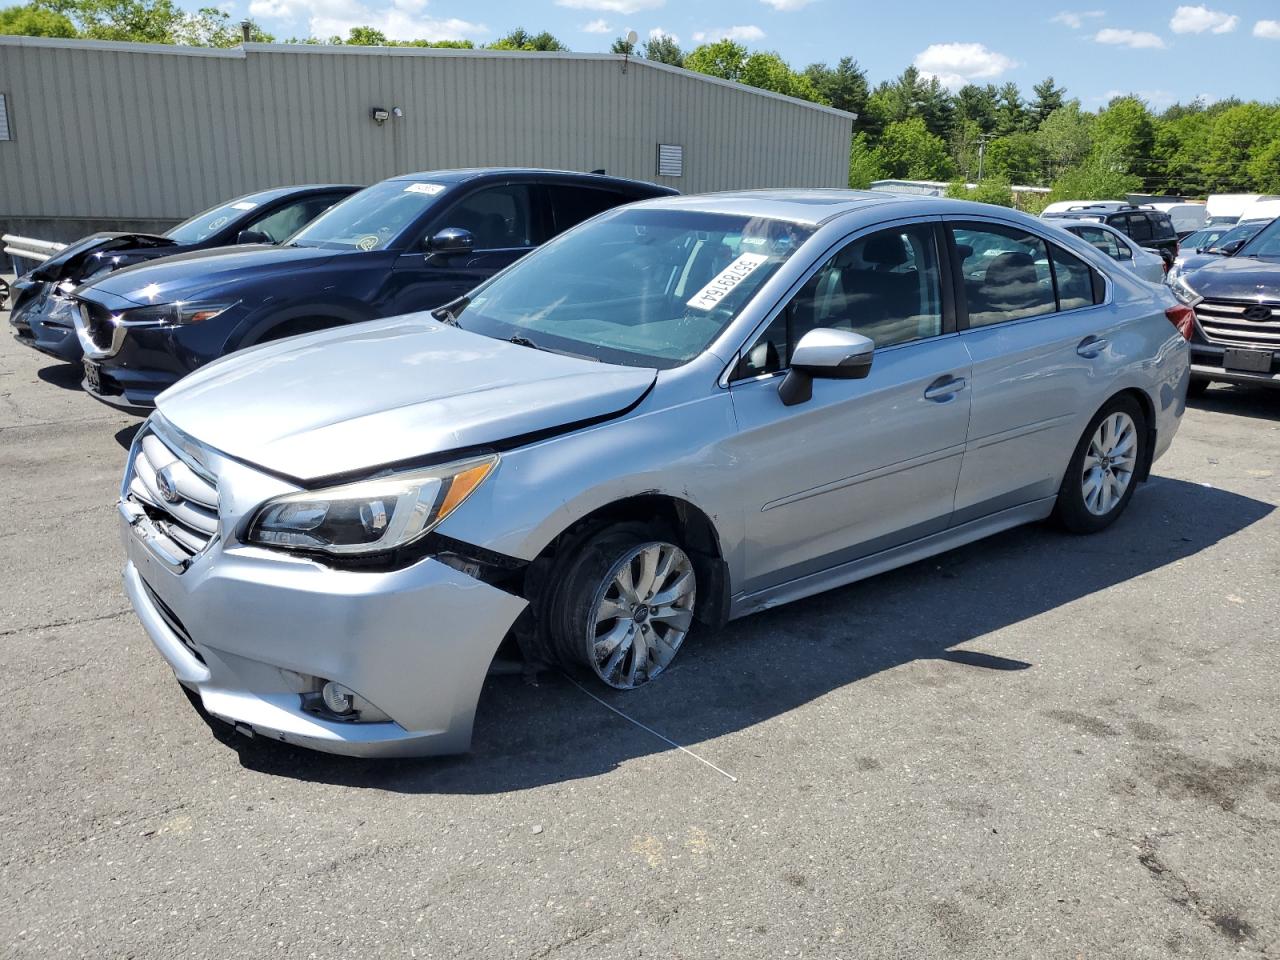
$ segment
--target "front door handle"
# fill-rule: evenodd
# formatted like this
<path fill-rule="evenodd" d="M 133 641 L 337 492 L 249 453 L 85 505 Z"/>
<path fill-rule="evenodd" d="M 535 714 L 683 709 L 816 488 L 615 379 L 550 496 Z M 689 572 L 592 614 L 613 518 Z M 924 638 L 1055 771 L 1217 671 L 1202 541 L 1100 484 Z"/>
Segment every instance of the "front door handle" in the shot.
<path fill-rule="evenodd" d="M 933 382 L 925 391 L 923 395 L 925 399 L 937 402 L 941 402 L 951 399 L 958 393 L 966 388 L 967 382 L 965 378 L 945 376 Z"/>
<path fill-rule="evenodd" d="M 1076 352 L 1082 357 L 1090 359 L 1095 358 L 1105 351 L 1109 343 L 1107 339 L 1094 336 L 1088 336 L 1078 346 Z"/>

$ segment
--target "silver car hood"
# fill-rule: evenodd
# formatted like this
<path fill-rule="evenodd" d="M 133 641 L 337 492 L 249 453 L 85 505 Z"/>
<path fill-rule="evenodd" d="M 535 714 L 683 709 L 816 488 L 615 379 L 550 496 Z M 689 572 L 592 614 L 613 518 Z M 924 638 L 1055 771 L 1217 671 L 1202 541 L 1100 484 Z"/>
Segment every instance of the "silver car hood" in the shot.
<path fill-rule="evenodd" d="M 191 437 L 236 458 L 304 482 L 507 440 L 620 413 L 638 401 L 655 381 L 656 370 L 607 364 L 536 350 L 443 325 L 424 313 L 357 324 L 260 346 L 221 359 L 188 376 L 159 396 L 156 407 L 167 421 Z"/>

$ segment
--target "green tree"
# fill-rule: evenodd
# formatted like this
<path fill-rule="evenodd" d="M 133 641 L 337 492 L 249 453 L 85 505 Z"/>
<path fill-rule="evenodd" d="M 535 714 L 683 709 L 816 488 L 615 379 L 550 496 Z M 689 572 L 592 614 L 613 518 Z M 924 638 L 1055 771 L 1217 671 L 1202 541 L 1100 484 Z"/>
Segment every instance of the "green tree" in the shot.
<path fill-rule="evenodd" d="M 342 43 L 349 45 L 372 46 L 385 46 L 388 42 L 386 35 L 381 31 L 368 26 L 358 26 L 350 29 L 348 36 Z"/>
<path fill-rule="evenodd" d="M 1037 128 L 1055 111 L 1062 108 L 1065 103 L 1065 88 L 1057 87 L 1052 76 L 1048 76 L 1044 81 L 1033 86 L 1034 98 L 1030 107 L 1033 123 Z"/>
<path fill-rule="evenodd" d="M 749 55 L 743 63 L 738 80 L 747 85 L 802 99 L 818 102 L 825 102 L 808 75 L 795 73 L 778 53 L 772 52 L 758 52 Z"/>
<path fill-rule="evenodd" d="M 889 177 L 919 180 L 949 180 L 955 171 L 945 143 L 942 138 L 930 132 L 923 117 L 916 116 L 889 124 L 879 148 Z"/>
<path fill-rule="evenodd" d="M 1100 112 L 1092 127 L 1093 142 L 1092 153 L 1094 158 L 1118 171 L 1134 174 L 1144 179 L 1150 170 L 1154 144 L 1154 127 L 1152 118 L 1144 102 L 1135 96 L 1124 96 L 1113 99 L 1106 109 Z"/>
<path fill-rule="evenodd" d="M 1256 155 L 1263 155 L 1277 135 L 1277 112 L 1280 108 L 1264 106 L 1258 103 L 1245 103 L 1226 109 L 1215 117 L 1205 146 L 1204 167 L 1207 187 L 1213 192 L 1248 192 L 1257 180 L 1251 165 Z"/>
<path fill-rule="evenodd" d="M 994 132 L 999 136 L 1006 136 L 1027 130 L 1031 124 L 1030 116 L 1022 99 L 1020 91 L 1015 83 L 1009 82 L 999 88 L 995 117 Z"/>
<path fill-rule="evenodd" d="M 78 31 L 70 19 L 63 14 L 41 7 L 34 3 L 24 5 L 0 9 L 0 35 L 14 35 L 63 38 L 73 38 L 78 36 Z"/>
<path fill-rule="evenodd" d="M 1082 162 L 1089 154 L 1092 144 L 1090 116 L 1082 112 L 1077 101 L 1072 102 L 1053 111 L 1041 122 L 1034 136 L 1044 180 L 1051 182 L 1066 169 Z"/>
<path fill-rule="evenodd" d="M 724 39 L 696 47 L 686 57 L 683 65 L 686 69 L 727 80 L 739 81 L 748 54 L 745 46 L 729 39 Z"/>
<path fill-rule="evenodd" d="M 851 144 L 848 185 L 854 189 L 868 189 L 874 181 L 886 178 L 883 160 L 880 150 L 876 147 L 871 146 L 866 133 L 861 132 L 853 137 Z"/>
<path fill-rule="evenodd" d="M 624 37 L 617 37 L 612 43 L 610 49 L 610 53 L 621 55 L 636 55 L 636 45 L 629 41 Z"/>
<path fill-rule="evenodd" d="M 643 44 L 643 57 L 652 61 L 674 66 L 682 66 L 685 56 L 674 37 L 664 34 L 656 36 L 651 37 Z"/>
<path fill-rule="evenodd" d="M 966 84 L 955 95 L 955 117 L 957 122 L 970 121 L 976 123 L 982 133 L 989 134 L 995 130 L 999 103 L 999 90 L 993 85 L 980 86 L 973 84 Z"/>
<path fill-rule="evenodd" d="M 950 154 L 955 167 L 965 182 L 975 178 L 978 168 L 978 157 L 982 134 L 981 128 L 975 120 L 967 119 L 956 119 L 952 126 L 949 144 Z"/>
<path fill-rule="evenodd" d="M 991 141 L 987 146 L 984 167 L 984 175 L 1008 182 L 1026 185 L 1037 182 L 1039 169 L 1039 150 L 1035 134 L 1028 132 L 1017 132 Z"/>
<path fill-rule="evenodd" d="M 1053 184 L 1049 198 L 1051 202 L 1066 200 L 1125 200 L 1126 194 L 1139 191 L 1142 187 L 1142 180 L 1135 175 L 1115 168 L 1112 164 L 1095 158 L 1064 172 Z"/>
<path fill-rule="evenodd" d="M 951 182 L 945 195 L 950 198 L 1010 207 L 1014 206 L 1014 199 L 1010 183 L 1000 178 L 987 178 L 971 187 L 962 181 Z"/>
<path fill-rule="evenodd" d="M 823 99 L 836 108 L 861 115 L 865 110 L 868 93 L 868 86 L 865 72 L 852 57 L 843 57 L 834 68 L 821 63 L 810 64 L 803 72 Z"/>
<path fill-rule="evenodd" d="M 568 51 L 569 48 L 549 32 L 545 31 L 535 34 L 531 34 L 522 27 L 518 27 L 507 35 L 489 45 L 489 49 L 506 50 L 547 52 Z"/>
<path fill-rule="evenodd" d="M 1270 143 L 1259 149 L 1249 164 L 1248 170 L 1253 182 L 1254 189 L 1260 193 L 1280 194 L 1280 130 L 1278 130 Z"/>

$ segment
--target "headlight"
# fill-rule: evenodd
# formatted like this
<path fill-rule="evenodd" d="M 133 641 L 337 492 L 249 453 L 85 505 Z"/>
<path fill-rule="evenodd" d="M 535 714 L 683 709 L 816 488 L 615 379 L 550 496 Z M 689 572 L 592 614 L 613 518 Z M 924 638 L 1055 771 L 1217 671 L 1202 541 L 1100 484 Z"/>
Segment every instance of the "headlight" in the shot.
<path fill-rule="evenodd" d="M 381 553 L 408 544 L 430 532 L 459 506 L 492 472 L 499 460 L 497 454 L 326 489 L 289 494 L 266 502 L 254 515 L 245 538 L 248 543 L 289 550 L 316 551 L 337 555 Z"/>
<path fill-rule="evenodd" d="M 216 317 L 233 307 L 237 303 L 191 303 L 178 301 L 173 303 L 161 304 L 126 310 L 114 315 L 114 321 L 121 326 L 148 326 L 171 325 L 199 323 Z"/>
<path fill-rule="evenodd" d="M 1171 274 L 1168 281 L 1172 292 L 1182 303 L 1195 307 L 1202 299 L 1190 284 L 1184 274 L 1180 272 L 1175 275 Z"/>

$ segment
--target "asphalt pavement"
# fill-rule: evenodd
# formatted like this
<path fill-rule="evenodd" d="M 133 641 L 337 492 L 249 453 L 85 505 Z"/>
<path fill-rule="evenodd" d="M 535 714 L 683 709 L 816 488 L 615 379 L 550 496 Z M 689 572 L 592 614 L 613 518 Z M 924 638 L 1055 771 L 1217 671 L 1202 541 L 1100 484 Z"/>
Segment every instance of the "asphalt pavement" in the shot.
<path fill-rule="evenodd" d="M 238 735 L 193 708 L 123 598 L 114 503 L 128 443 L 139 421 L 101 406 L 78 389 L 79 374 L 3 337 L 0 354 L 0 957 L 839 958 L 1224 958 L 1280 952 L 1280 511 L 1280 393 L 1217 387 L 1190 408 L 1175 444 L 1119 522 L 1102 535 L 1079 539 L 1038 524 L 696 637 L 653 688 L 601 699 L 695 755 L 678 750 L 554 675 L 532 687 L 518 675 L 492 677 L 481 700 L 473 754 L 452 759 L 388 762 L 336 759 Z"/>

